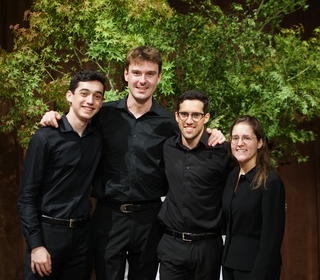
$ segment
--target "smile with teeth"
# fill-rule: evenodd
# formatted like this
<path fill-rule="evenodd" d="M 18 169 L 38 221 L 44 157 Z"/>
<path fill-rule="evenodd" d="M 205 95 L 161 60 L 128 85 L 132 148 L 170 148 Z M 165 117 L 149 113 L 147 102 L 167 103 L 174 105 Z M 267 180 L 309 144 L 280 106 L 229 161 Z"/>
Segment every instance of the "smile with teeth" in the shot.
<path fill-rule="evenodd" d="M 82 108 L 87 111 L 92 111 L 95 109 L 93 107 L 89 107 L 83 106 Z"/>
<path fill-rule="evenodd" d="M 184 130 L 188 132 L 192 132 L 194 129 L 194 127 L 190 126 L 186 126 L 188 127 L 184 127 Z"/>

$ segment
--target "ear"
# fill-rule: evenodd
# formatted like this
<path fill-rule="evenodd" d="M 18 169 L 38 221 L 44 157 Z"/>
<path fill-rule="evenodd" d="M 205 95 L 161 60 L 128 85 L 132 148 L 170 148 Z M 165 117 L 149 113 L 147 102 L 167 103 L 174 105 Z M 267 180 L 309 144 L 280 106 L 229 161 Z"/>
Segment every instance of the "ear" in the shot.
<path fill-rule="evenodd" d="M 127 83 L 128 81 L 128 69 L 125 69 L 124 72 L 124 78 Z"/>
<path fill-rule="evenodd" d="M 264 144 L 262 139 L 261 138 L 258 142 L 257 149 L 261 149 L 263 147 L 263 143 Z"/>
<path fill-rule="evenodd" d="M 210 113 L 206 113 L 203 118 L 204 118 L 204 124 L 205 124 L 209 121 L 210 117 Z"/>
<path fill-rule="evenodd" d="M 161 73 L 158 75 L 158 79 L 157 84 L 160 83 L 160 82 L 162 78 L 162 74 Z"/>
<path fill-rule="evenodd" d="M 179 117 L 178 112 L 175 112 L 175 118 L 176 122 L 179 122 Z"/>
<path fill-rule="evenodd" d="M 66 98 L 69 103 L 72 103 L 72 99 L 73 95 L 72 91 L 68 90 L 66 94 Z"/>

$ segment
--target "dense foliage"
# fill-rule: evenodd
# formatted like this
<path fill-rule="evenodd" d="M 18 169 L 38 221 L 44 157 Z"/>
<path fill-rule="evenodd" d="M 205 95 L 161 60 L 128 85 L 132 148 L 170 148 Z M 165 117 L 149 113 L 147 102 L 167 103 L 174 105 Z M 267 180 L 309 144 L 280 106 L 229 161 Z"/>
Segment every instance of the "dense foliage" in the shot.
<path fill-rule="evenodd" d="M 110 91 L 106 92 L 106 99 L 115 99 L 125 94 L 126 90 L 123 78 L 123 61 L 128 50 L 139 45 L 152 45 L 160 50 L 165 61 L 162 80 L 155 97 L 170 109 L 175 97 L 186 89 L 197 88 L 207 93 L 211 101 L 210 111 L 213 117 L 212 126 L 219 126 L 226 134 L 232 120 L 240 114 L 252 114 L 262 120 L 273 149 L 274 159 L 280 159 L 288 156 L 294 156 L 301 160 L 305 159 L 295 149 L 295 143 L 314 140 L 314 132 L 301 129 L 301 123 L 314 118 L 320 115 L 320 57 L 320 30 L 315 30 L 313 38 L 302 40 L 302 27 L 283 30 L 279 29 L 279 25 L 284 15 L 305 7 L 305 0 L 246 0 L 239 4 L 232 4 L 229 9 L 223 10 L 212 1 L 185 1 L 189 8 L 188 12 L 176 11 L 166 0 L 36 0 L 31 11 L 26 12 L 26 19 L 29 23 L 29 28 L 12 27 L 16 39 L 14 51 L 9 53 L 0 51 L 0 96 L 2 104 L 6 104 L 7 112 L 0 120 L 1 130 L 8 131 L 15 130 L 22 144 L 25 145 L 36 127 L 41 115 L 49 108 L 62 111 L 66 108 L 64 93 L 71 75 L 76 71 L 86 67 L 102 71 L 108 78 Z"/>

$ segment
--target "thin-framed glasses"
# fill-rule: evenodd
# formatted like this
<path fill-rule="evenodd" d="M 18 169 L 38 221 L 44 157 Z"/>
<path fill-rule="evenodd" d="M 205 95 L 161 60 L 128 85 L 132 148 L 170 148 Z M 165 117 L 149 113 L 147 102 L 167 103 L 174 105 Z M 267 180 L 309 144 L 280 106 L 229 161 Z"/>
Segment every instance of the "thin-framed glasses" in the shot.
<path fill-rule="evenodd" d="M 237 135 L 233 135 L 232 137 L 231 135 L 231 143 L 234 144 L 239 144 L 237 143 L 241 140 L 243 143 L 247 144 L 251 142 L 257 137 L 253 136 L 255 137 L 247 135 L 245 135 L 241 136 L 241 137 Z"/>
<path fill-rule="evenodd" d="M 180 118 L 180 119 L 184 121 L 188 119 L 191 114 L 191 116 L 192 120 L 196 122 L 201 120 L 204 116 L 205 115 L 204 113 L 196 112 L 189 113 L 187 112 L 178 112 L 178 114 Z"/>

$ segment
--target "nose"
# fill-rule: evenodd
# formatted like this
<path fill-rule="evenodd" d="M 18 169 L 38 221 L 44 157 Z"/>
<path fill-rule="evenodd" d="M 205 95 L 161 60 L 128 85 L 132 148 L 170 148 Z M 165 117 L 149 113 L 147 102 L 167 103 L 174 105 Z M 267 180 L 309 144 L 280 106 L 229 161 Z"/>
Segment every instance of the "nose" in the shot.
<path fill-rule="evenodd" d="M 93 104 L 93 96 L 94 95 L 90 94 L 86 97 L 86 102 L 89 104 Z"/>
<path fill-rule="evenodd" d="M 238 145 L 244 144 L 244 139 L 241 137 L 240 136 L 237 142 L 237 146 Z"/>
<path fill-rule="evenodd" d="M 140 83 L 144 84 L 145 82 L 146 84 L 146 77 L 143 73 L 140 77 Z"/>
<path fill-rule="evenodd" d="M 186 120 L 186 123 L 193 123 L 194 122 L 192 118 L 192 116 L 193 115 L 189 114 Z"/>

